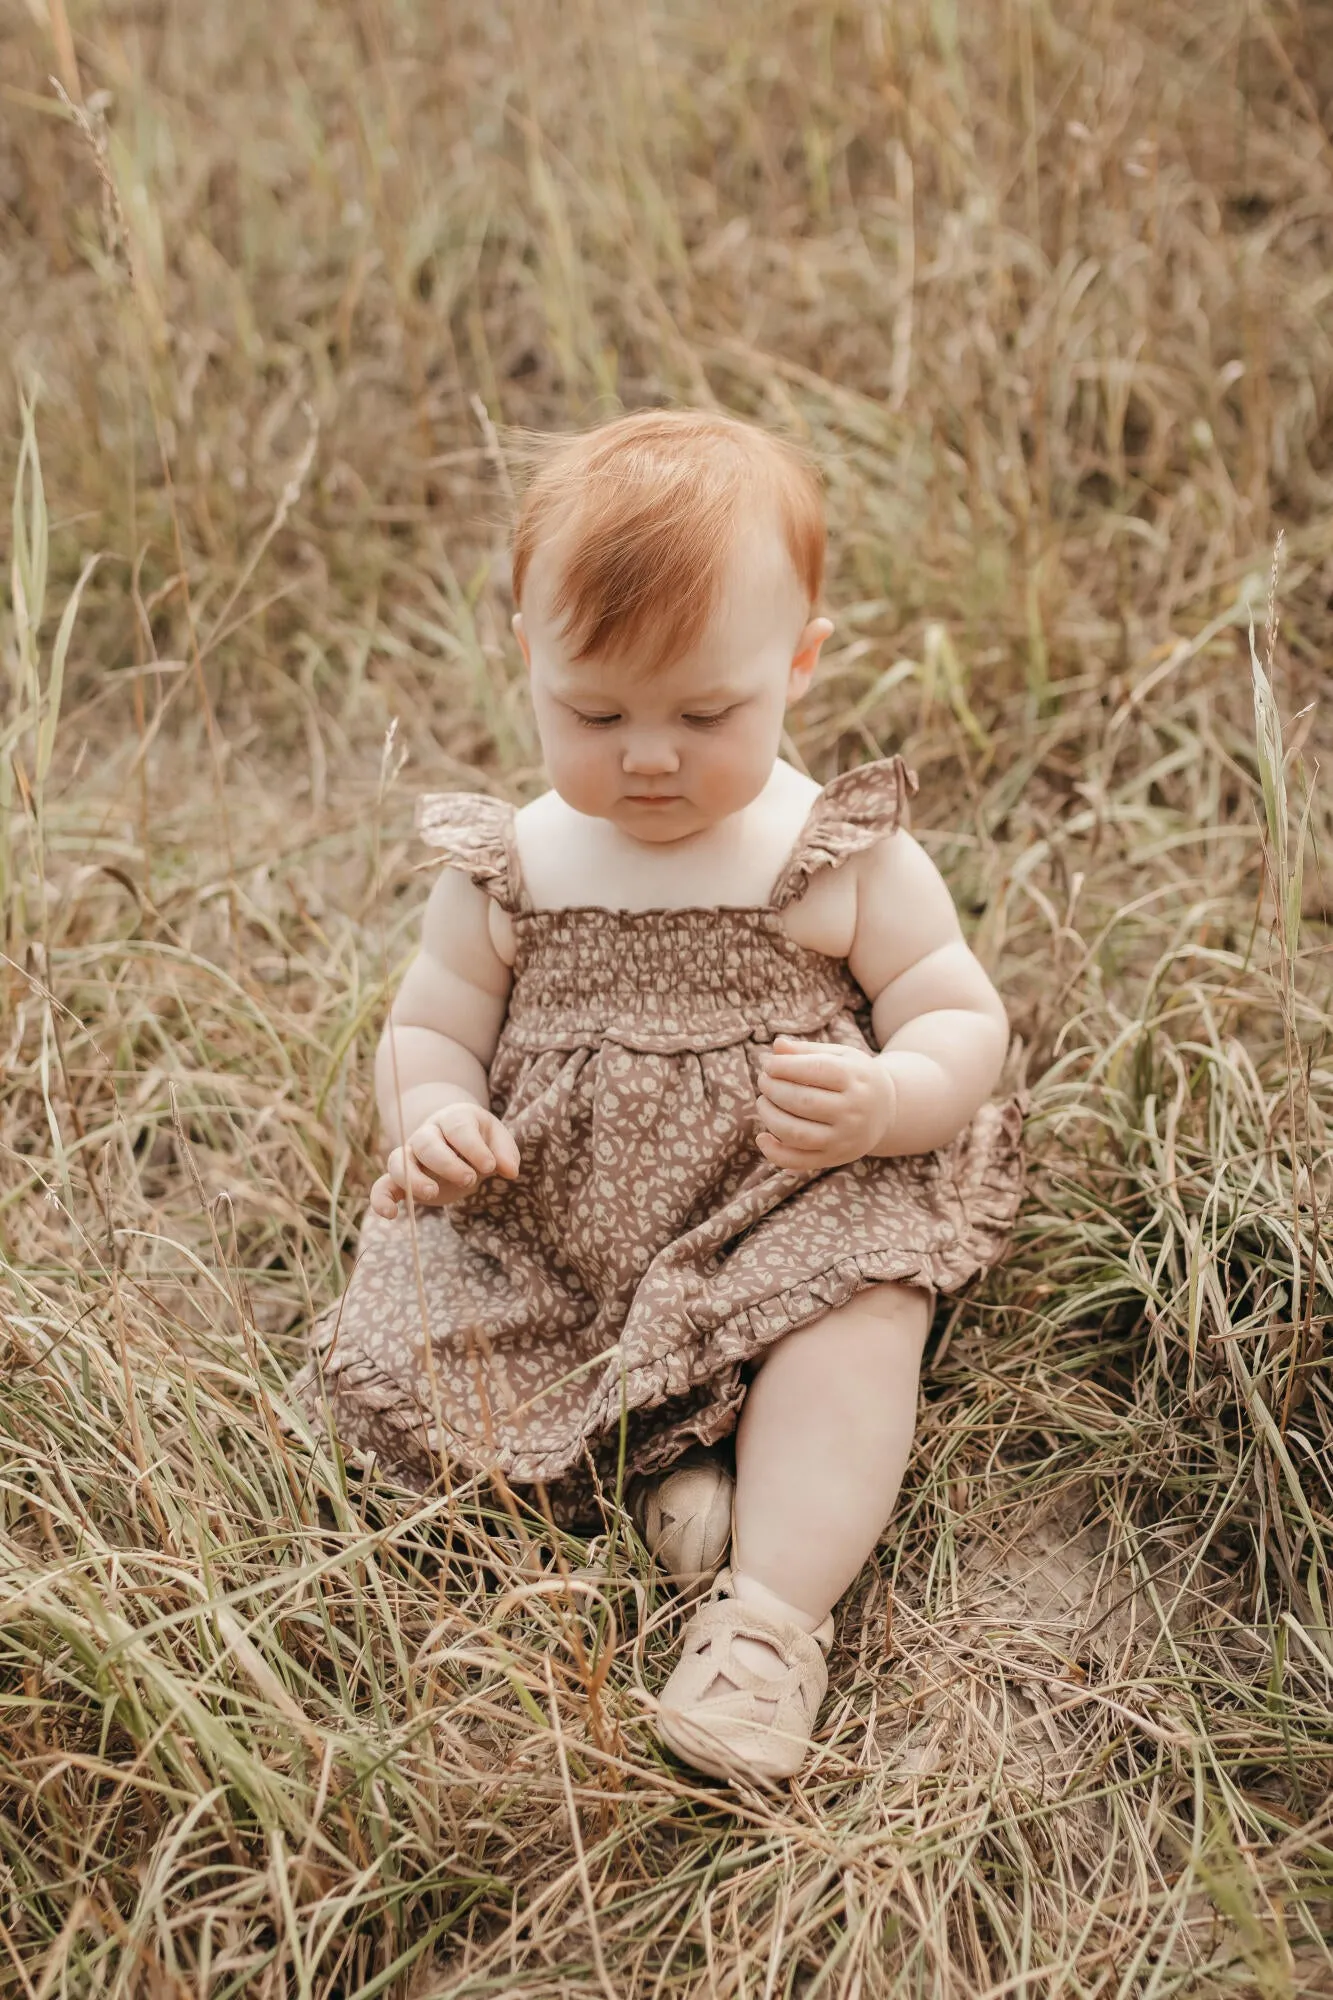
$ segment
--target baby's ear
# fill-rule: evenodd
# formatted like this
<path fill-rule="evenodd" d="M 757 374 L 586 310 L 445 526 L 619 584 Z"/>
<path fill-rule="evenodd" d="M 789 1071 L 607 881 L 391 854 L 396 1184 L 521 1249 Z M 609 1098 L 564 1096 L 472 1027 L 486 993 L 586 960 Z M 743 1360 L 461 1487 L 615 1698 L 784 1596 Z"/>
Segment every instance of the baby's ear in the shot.
<path fill-rule="evenodd" d="M 822 646 L 834 630 L 832 622 L 825 617 L 810 620 L 799 635 L 791 662 L 788 695 L 789 700 L 798 699 L 807 689 L 816 667 Z"/>
<path fill-rule="evenodd" d="M 531 656 L 530 643 L 527 636 L 521 612 L 516 612 L 511 619 L 511 628 L 522 653 L 526 665 L 531 666 Z"/>

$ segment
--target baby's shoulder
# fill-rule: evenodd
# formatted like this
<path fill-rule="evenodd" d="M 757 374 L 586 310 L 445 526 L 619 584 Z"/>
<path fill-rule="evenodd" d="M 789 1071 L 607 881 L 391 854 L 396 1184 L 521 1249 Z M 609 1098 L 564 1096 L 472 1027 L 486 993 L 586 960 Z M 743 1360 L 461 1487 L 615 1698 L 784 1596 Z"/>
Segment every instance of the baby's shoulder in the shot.
<path fill-rule="evenodd" d="M 809 781 L 802 828 L 776 891 L 785 926 L 796 941 L 831 956 L 848 957 L 869 909 L 874 908 L 880 921 L 885 907 L 909 893 L 915 860 L 925 858 L 905 826 L 908 801 L 916 789 L 916 778 L 896 757 L 849 770 L 822 788 Z"/>

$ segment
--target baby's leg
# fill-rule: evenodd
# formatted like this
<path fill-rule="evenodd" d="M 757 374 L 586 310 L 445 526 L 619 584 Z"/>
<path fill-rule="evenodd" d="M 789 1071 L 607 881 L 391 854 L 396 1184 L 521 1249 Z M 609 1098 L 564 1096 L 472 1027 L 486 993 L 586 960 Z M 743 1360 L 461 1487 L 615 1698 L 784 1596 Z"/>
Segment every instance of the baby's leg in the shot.
<path fill-rule="evenodd" d="M 917 1287 L 887 1284 L 865 1289 L 843 1307 L 786 1336 L 769 1351 L 747 1393 L 736 1438 L 737 1480 L 731 1564 L 736 1595 L 779 1614 L 798 1613 L 800 1623 L 813 1632 L 857 1575 L 892 1516 L 914 1431 L 921 1354 L 929 1324 L 930 1294 Z"/>
<path fill-rule="evenodd" d="M 730 1587 L 720 1578 L 713 1598 L 692 1620 L 677 1667 L 660 1693 L 658 1730 L 663 1740 L 690 1764 L 714 1773 L 766 1779 L 793 1775 L 808 1747 L 828 1677 L 823 1662 L 833 1625 L 828 1613 L 870 1555 L 893 1510 L 912 1440 L 920 1360 L 929 1318 L 929 1295 L 918 1288 L 884 1285 L 862 1292 L 846 1306 L 783 1338 L 770 1350 L 748 1390 L 737 1433 L 737 1475 Z"/>

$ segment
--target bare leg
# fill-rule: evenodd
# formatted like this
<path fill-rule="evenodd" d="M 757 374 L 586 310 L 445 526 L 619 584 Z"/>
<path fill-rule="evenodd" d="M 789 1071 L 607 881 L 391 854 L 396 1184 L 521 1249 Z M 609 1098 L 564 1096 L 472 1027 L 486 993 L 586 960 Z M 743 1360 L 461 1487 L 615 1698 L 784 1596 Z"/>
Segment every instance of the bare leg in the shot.
<path fill-rule="evenodd" d="M 929 1294 L 917 1287 L 884 1284 L 861 1292 L 844 1307 L 783 1338 L 768 1354 L 747 1393 L 739 1424 L 732 1569 L 737 1595 L 814 1630 L 847 1589 L 878 1542 L 896 1503 L 914 1432 L 920 1362 L 929 1319 Z"/>
<path fill-rule="evenodd" d="M 877 1286 L 774 1345 L 749 1388 L 737 1434 L 737 1472 L 730 1588 L 696 1614 L 676 1668 L 661 1692 L 658 1729 L 663 1741 L 695 1767 L 723 1775 L 791 1776 L 804 1756 L 828 1678 L 822 1662 L 833 1626 L 829 1613 L 875 1547 L 896 1502 L 913 1435 L 921 1353 L 929 1319 L 929 1295 L 918 1287 Z"/>

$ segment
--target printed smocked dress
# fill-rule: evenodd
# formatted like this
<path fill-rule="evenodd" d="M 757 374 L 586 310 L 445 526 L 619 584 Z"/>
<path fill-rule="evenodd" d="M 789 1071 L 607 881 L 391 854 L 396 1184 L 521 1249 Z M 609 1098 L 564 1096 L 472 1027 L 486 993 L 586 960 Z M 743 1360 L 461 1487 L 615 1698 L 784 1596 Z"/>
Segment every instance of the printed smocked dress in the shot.
<path fill-rule="evenodd" d="M 419 1490 L 443 1476 L 498 1467 L 514 1483 L 544 1482 L 557 1519 L 587 1518 L 597 1479 L 613 1487 L 624 1421 L 627 1472 L 661 1470 L 694 1441 L 715 1442 L 734 1429 L 751 1365 L 773 1342 L 878 1281 L 903 1281 L 949 1293 L 1000 1257 L 1018 1205 L 1023 1178 L 1020 1101 L 987 1104 L 949 1148 L 909 1158 L 868 1158 L 812 1174 L 776 1168 L 755 1147 L 758 1054 L 779 1033 L 875 1049 L 869 1002 L 844 963 L 791 941 L 780 916 L 822 869 L 835 868 L 900 825 L 916 779 L 896 757 L 844 773 L 818 795 L 766 906 L 627 911 L 598 907 L 534 910 L 520 875 L 511 805 L 482 794 L 429 795 L 418 803 L 419 833 L 509 912 L 518 942 L 508 1009 L 489 1074 L 491 1107 L 512 1133 L 522 1158 L 518 1179 L 488 1178 L 451 1207 L 418 1209 L 413 1223 L 367 1215 L 345 1296 L 314 1323 L 310 1358 L 292 1385 L 300 1406 L 320 1425 L 327 1409 L 344 1448 L 375 1454 L 384 1470 Z"/>

